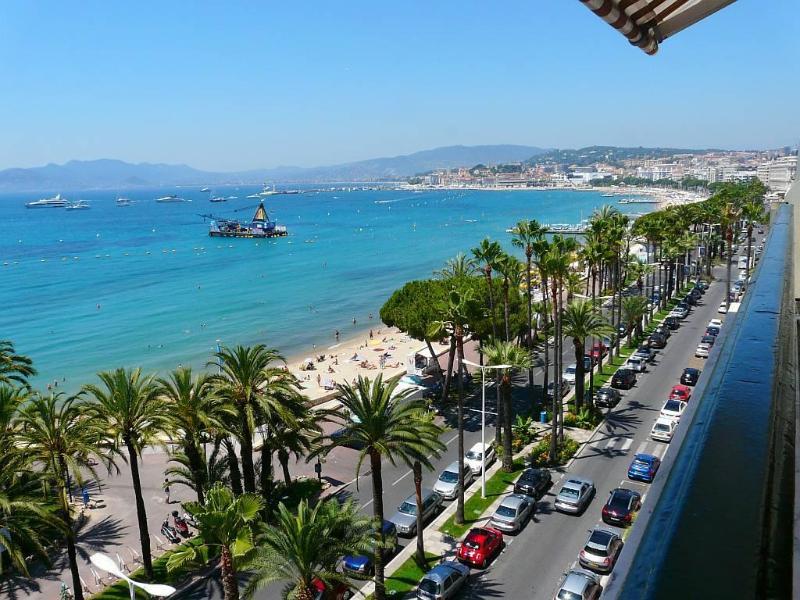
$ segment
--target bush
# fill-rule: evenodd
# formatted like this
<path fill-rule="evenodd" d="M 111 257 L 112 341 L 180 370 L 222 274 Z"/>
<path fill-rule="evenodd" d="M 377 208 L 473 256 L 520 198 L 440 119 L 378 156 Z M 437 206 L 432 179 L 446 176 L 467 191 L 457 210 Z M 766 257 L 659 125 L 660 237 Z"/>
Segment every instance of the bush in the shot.
<path fill-rule="evenodd" d="M 530 456 L 531 465 L 535 467 L 550 467 L 562 465 L 575 455 L 579 448 L 579 443 L 566 435 L 564 442 L 558 445 L 556 459 L 555 463 L 551 463 L 549 458 L 551 434 L 546 434 L 541 440 L 533 449 Z"/>

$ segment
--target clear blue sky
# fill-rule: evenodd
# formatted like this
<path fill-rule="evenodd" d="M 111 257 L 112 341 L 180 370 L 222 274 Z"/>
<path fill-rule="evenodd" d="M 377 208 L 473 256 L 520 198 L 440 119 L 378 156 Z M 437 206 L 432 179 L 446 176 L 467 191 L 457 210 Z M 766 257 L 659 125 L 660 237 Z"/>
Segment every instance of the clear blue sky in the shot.
<path fill-rule="evenodd" d="M 761 148 L 798 144 L 800 9 L 797 0 L 741 0 L 663 44 L 657 56 L 647 57 L 575 0 L 427 1 L 380 2 L 359 0 L 276 2 L 136 2 L 3 0 L 0 17 L 0 168 L 97 158 L 189 164 L 203 169 L 230 170 L 281 165 L 313 166 L 403 153 L 450 144 L 516 143 L 552 147 L 574 147 L 594 144 L 745 148 Z"/>

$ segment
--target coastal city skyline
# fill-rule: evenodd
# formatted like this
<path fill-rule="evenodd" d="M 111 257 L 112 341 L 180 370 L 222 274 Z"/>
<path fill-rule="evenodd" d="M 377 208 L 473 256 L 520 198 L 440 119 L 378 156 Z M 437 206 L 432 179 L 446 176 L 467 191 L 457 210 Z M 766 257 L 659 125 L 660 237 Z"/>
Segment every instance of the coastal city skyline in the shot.
<path fill-rule="evenodd" d="M 0 101 L 0 121 L 6 142 L 0 149 L 0 169 L 103 158 L 140 162 L 186 163 L 203 170 L 227 171 L 288 165 L 307 167 L 404 154 L 438 146 L 511 143 L 564 148 L 591 145 L 697 147 L 764 149 L 798 145 L 791 91 L 797 83 L 783 76 L 797 50 L 798 31 L 792 1 L 778 0 L 767 4 L 740 1 L 686 31 L 680 44 L 665 47 L 653 58 L 633 52 L 578 2 L 548 3 L 513 2 L 500 11 L 485 6 L 461 12 L 414 2 L 391 8 L 363 2 L 305 8 L 277 4 L 219 9 L 210 6 L 158 5 L 158 19 L 139 7 L 93 2 L 76 7 L 55 2 L 6 4 L 0 28 L 0 73 L 7 85 Z M 570 45 L 561 44 L 560 24 L 570 23 Z M 771 30 L 768 50 L 751 32 Z M 656 95 L 669 110 L 653 111 L 647 98 Z M 646 87 L 629 86 L 619 79 L 622 72 L 629 81 L 647 81 Z M 58 114 L 47 107 L 58 96 Z M 703 51 L 708 48 L 724 48 L 724 53 Z"/>

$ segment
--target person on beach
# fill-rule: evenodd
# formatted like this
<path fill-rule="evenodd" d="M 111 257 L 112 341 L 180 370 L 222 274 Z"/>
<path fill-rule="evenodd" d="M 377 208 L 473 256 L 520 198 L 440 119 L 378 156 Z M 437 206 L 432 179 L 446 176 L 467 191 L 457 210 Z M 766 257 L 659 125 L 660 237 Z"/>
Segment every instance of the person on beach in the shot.
<path fill-rule="evenodd" d="M 369 338 L 371 341 L 374 337 L 373 331 L 374 330 L 370 329 L 369 334 Z"/>
<path fill-rule="evenodd" d="M 355 317 L 353 317 L 352 321 L 353 325 L 356 325 L 356 321 L 357 322 Z"/>
<path fill-rule="evenodd" d="M 167 504 L 171 504 L 170 492 L 170 483 L 168 478 L 165 478 L 163 485 L 163 487 L 166 497 L 166 502 Z"/>
<path fill-rule="evenodd" d="M 340 337 L 340 333 L 338 329 L 335 332 L 335 338 L 336 342 L 339 342 Z"/>
<path fill-rule="evenodd" d="M 321 374 L 318 373 L 317 376 L 317 382 L 318 386 L 321 386 Z"/>

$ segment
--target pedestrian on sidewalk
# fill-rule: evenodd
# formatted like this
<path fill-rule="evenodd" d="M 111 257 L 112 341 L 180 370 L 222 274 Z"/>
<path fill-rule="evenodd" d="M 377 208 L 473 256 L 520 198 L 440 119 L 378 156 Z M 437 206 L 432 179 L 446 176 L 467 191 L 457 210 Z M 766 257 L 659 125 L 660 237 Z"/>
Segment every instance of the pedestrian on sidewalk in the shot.
<path fill-rule="evenodd" d="M 83 485 L 81 491 L 84 509 L 88 509 L 89 501 L 89 494 L 88 490 L 85 485 Z"/>
<path fill-rule="evenodd" d="M 166 497 L 166 502 L 167 504 L 171 504 L 170 493 L 170 483 L 168 478 L 165 478 L 164 482 L 163 487 Z"/>

